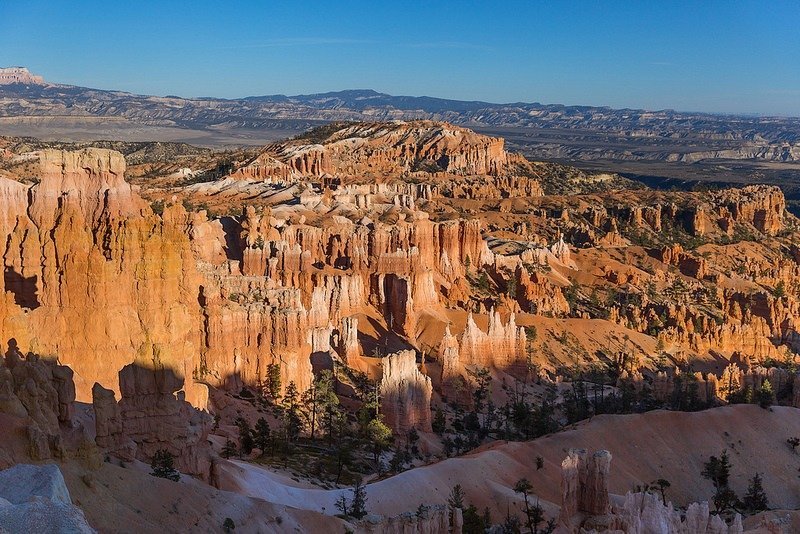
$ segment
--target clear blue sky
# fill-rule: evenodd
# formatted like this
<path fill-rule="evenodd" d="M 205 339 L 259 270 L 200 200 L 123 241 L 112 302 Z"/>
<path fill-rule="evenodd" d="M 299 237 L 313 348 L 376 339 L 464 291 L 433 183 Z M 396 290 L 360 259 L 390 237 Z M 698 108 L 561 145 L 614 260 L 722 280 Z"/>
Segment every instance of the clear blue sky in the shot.
<path fill-rule="evenodd" d="M 800 1 L 638 1 L 506 2 L 326 1 L 189 1 L 185 2 L 0 0 L 0 66 L 23 65 L 55 82 L 162 95 L 239 97 L 249 95 L 310 93 L 366 87 L 389 93 L 504 102 L 518 101 L 788 115 L 800 116 Z"/>

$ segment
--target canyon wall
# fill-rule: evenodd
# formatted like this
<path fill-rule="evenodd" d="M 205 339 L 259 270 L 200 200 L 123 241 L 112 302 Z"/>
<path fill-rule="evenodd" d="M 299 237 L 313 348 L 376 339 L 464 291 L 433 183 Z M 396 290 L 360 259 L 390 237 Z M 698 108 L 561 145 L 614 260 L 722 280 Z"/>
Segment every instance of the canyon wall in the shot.
<path fill-rule="evenodd" d="M 193 403 L 204 405 L 204 389 L 190 381 L 200 339 L 200 313 L 197 288 L 199 281 L 188 237 L 189 217 L 179 205 L 166 209 L 162 217 L 156 216 L 124 180 L 125 164 L 121 154 L 106 150 L 92 149 L 75 152 L 45 150 L 38 155 L 40 162 L 39 182 L 29 188 L 0 179 L 0 190 L 11 193 L 0 228 L 3 238 L 4 292 L 0 301 L 0 328 L 6 337 L 14 337 L 22 350 L 58 355 L 60 362 L 73 368 L 79 400 L 88 401 L 94 380 L 118 390 L 117 373 L 127 363 L 160 360 L 187 378 L 186 391 Z"/>

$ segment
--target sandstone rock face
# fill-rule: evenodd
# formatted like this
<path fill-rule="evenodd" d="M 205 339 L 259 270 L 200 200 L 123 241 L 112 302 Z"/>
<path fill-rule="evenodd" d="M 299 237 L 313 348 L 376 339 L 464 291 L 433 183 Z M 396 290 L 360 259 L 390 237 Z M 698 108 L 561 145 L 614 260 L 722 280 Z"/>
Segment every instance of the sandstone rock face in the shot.
<path fill-rule="evenodd" d="M 62 425 L 71 426 L 75 393 L 72 383 L 70 369 L 42 359 L 32 353 L 23 359 L 12 339 L 6 354 L 4 362 L 0 362 L 0 413 L 4 413 L 24 421 L 29 442 L 29 458 L 36 460 L 45 460 L 55 456 L 60 458 L 64 454 L 60 431 Z"/>
<path fill-rule="evenodd" d="M 389 534 L 449 534 L 462 531 L 451 529 L 448 509 L 444 506 L 433 506 L 420 516 L 411 512 L 402 515 L 388 518 L 380 516 L 368 516 L 355 524 L 355 532 L 366 534 L 374 533 Z"/>
<path fill-rule="evenodd" d="M 795 376 L 793 386 L 792 406 L 797 407 L 795 408 L 800 408 L 800 380 L 796 374 Z"/>
<path fill-rule="evenodd" d="M 403 435 L 413 428 L 426 432 L 431 432 L 431 418 L 430 403 L 432 392 L 431 379 L 420 372 L 416 363 L 416 356 L 414 351 L 408 350 L 384 357 L 381 362 L 383 372 L 380 385 L 382 410 L 386 423 L 396 433 Z"/>
<path fill-rule="evenodd" d="M 514 314 L 510 315 L 508 321 L 504 323 L 498 311 L 492 310 L 489 314 L 489 323 L 487 333 L 480 329 L 475 322 L 471 313 L 468 317 L 466 327 L 461 337 L 458 361 L 463 365 L 475 365 L 503 367 L 509 365 L 525 354 L 526 338 L 524 329 L 516 326 Z"/>
<path fill-rule="evenodd" d="M 0 530 L 10 532 L 59 532 L 81 534 L 87 534 L 96 532 L 87 522 L 81 510 L 73 504 L 62 474 L 58 467 L 53 464 L 36 466 L 24 464 L 18 464 L 0 472 Z"/>
<path fill-rule="evenodd" d="M 6 227 L 0 228 L 5 246 L 3 252 L 5 290 L 0 301 L 0 329 L 17 339 L 22 349 L 59 355 L 60 361 L 74 369 L 78 399 L 88 401 L 94 379 L 117 390 L 116 373 L 130 361 L 158 357 L 184 376 L 191 377 L 199 341 L 200 316 L 197 301 L 197 277 L 187 235 L 188 217 L 180 207 L 167 209 L 162 217 L 155 216 L 124 180 L 125 161 L 120 154 L 109 150 L 89 149 L 72 153 L 47 149 L 39 154 L 41 182 L 31 187 L 23 202 L 15 195 L 16 209 L 6 211 Z M 186 391 L 197 404 L 203 404 L 203 390 L 189 380 Z M 0 187 L 13 192 L 19 188 Z"/>
<path fill-rule="evenodd" d="M 207 440 L 208 433 L 211 427 L 211 418 L 185 401 L 182 390 L 183 380 L 167 368 L 148 369 L 132 364 L 123 368 L 119 374 L 122 397 L 117 406 L 112 392 L 96 384 L 93 389 L 98 445 L 125 459 L 131 460 L 137 458 L 148 463 L 157 451 L 164 449 L 174 456 L 176 469 L 199 477 L 206 480 L 210 479 L 211 455 Z"/>
<path fill-rule="evenodd" d="M 614 510 L 614 520 L 612 524 L 615 530 L 634 533 L 663 532 L 667 533 L 708 534 L 714 533 L 729 534 L 742 534 L 743 530 L 741 515 L 737 514 L 729 526 L 719 515 L 710 515 L 708 503 L 691 503 L 687 509 L 684 517 L 668 502 L 665 506 L 660 496 L 650 493 L 629 493 L 625 497 L 624 504 Z"/>
<path fill-rule="evenodd" d="M 425 168 L 463 175 L 496 175 L 502 172 L 508 161 L 502 139 L 483 136 L 467 130 L 446 124 L 427 121 L 361 124 L 340 129 L 334 132 L 319 145 L 309 145 L 298 143 L 287 143 L 273 146 L 269 149 L 277 159 L 299 174 L 320 177 L 326 175 L 355 175 L 359 170 L 368 168 L 376 175 L 398 174 Z"/>
<path fill-rule="evenodd" d="M 768 235 L 775 235 L 784 228 L 784 216 L 786 208 L 784 195 L 778 187 L 772 186 L 757 185 L 736 189 L 723 190 L 711 196 L 720 218 L 728 218 L 737 222 L 747 222 L 760 231 Z"/>
<path fill-rule="evenodd" d="M 719 515 L 710 515 L 708 503 L 693 503 L 688 506 L 684 516 L 669 503 L 663 503 L 662 496 L 647 492 L 635 493 L 628 492 L 621 504 L 612 506 L 609 501 L 608 487 L 611 457 L 609 451 L 598 451 L 590 457 L 585 450 L 571 450 L 562 463 L 562 504 L 555 533 L 564 534 L 581 532 L 647 534 L 653 533 L 674 534 L 743 534 L 741 515 L 737 514 L 729 526 Z"/>
<path fill-rule="evenodd" d="M 205 384 L 233 389 L 261 385 L 270 364 L 280 365 L 282 386 L 294 382 L 302 392 L 312 381 L 310 354 L 336 351 L 344 360 L 360 353 L 356 314 L 377 311 L 392 331 L 414 341 L 420 314 L 470 297 L 463 278 L 468 269 L 500 268 L 501 259 L 487 249 L 478 220 L 432 221 L 412 204 L 435 193 L 417 185 L 348 186 L 337 192 L 340 202 L 376 208 L 371 202 L 391 196 L 390 211 L 398 211 L 396 223 L 333 217 L 333 224 L 312 226 L 283 212 L 247 210 L 240 220 L 209 221 L 201 214 L 188 214 L 178 205 L 168 205 L 161 216 L 155 215 L 124 180 L 125 164 L 118 152 L 89 149 L 74 153 L 44 150 L 38 157 L 42 181 L 31 188 L 2 179 L 0 190 L 7 199 L 0 220 L 8 244 L 3 253 L 6 272 L 0 323 L 26 349 L 56 354 L 74 370 L 78 400 L 87 400 L 94 382 L 119 394 L 118 370 L 131 363 L 152 368 L 154 360 L 183 378 L 186 397 L 194 406 L 205 407 Z M 500 173 L 508 161 L 501 142 L 458 129 L 419 123 L 341 133 L 342 154 L 354 162 L 363 156 L 349 136 L 370 134 L 374 146 L 395 139 L 396 147 L 372 161 L 374 150 L 363 148 L 371 164 L 411 164 L 436 156 L 452 173 Z M 471 324 L 461 338 L 462 364 L 505 365 L 520 357 L 522 335 L 512 319 L 507 324 L 492 312 L 487 334 Z M 564 312 L 566 304 L 558 288 L 539 278 L 520 274 L 520 301 L 527 307 Z M 257 164 L 282 169 L 275 177 L 284 180 L 328 164 L 323 160 L 292 163 L 292 172 L 264 157 Z M 542 257 L 569 262 L 569 248 L 561 241 Z M 507 183 L 536 195 L 534 182 L 521 179 Z M 521 260 L 508 261 L 513 273 Z M 258 173 L 241 179 L 266 178 Z"/>
<path fill-rule="evenodd" d="M 6 68 L 0 68 L 0 85 L 11 84 L 25 84 L 42 85 L 45 83 L 43 77 L 34 75 L 25 67 L 10 67 Z"/>
<path fill-rule="evenodd" d="M 124 460 L 131 461 L 136 458 L 137 447 L 135 442 L 125 434 L 124 425 L 121 412 L 113 391 L 102 387 L 97 382 L 92 389 L 93 399 L 93 407 L 95 415 L 96 443 L 99 447 Z"/>
<path fill-rule="evenodd" d="M 668 265 L 676 265 L 682 273 L 688 276 L 698 279 L 702 279 L 706 277 L 708 271 L 706 262 L 703 258 L 694 256 L 684 252 L 680 244 L 676 244 L 663 248 L 656 253 L 659 260 Z"/>
<path fill-rule="evenodd" d="M 579 513 L 595 516 L 602 516 L 610 513 L 610 509 L 608 489 L 608 478 L 610 469 L 611 455 L 608 451 L 598 451 L 591 456 L 584 450 L 575 449 L 570 451 L 567 457 L 562 464 L 562 507 L 559 517 L 558 522 L 561 527 L 567 529 L 573 529 L 573 517 Z"/>

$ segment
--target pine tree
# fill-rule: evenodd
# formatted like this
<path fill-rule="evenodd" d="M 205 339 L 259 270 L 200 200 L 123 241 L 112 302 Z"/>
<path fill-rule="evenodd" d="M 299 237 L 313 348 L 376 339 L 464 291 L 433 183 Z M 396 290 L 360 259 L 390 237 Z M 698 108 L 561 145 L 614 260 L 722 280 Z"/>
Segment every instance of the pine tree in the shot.
<path fill-rule="evenodd" d="M 353 497 L 350 506 L 350 515 L 358 520 L 368 514 L 366 505 L 367 501 L 366 489 L 361 480 L 357 480 L 353 488 Z"/>
<path fill-rule="evenodd" d="M 270 443 L 271 431 L 269 423 L 263 417 L 258 419 L 255 426 L 253 439 L 255 447 L 259 448 L 265 454 Z"/>
<path fill-rule="evenodd" d="M 336 379 L 330 370 L 323 370 L 315 381 L 317 406 L 317 419 L 319 420 L 318 427 L 328 435 L 329 443 L 333 443 L 334 434 L 341 425 L 343 414 L 340 404 L 339 398 L 336 392 Z"/>
<path fill-rule="evenodd" d="M 463 510 L 462 520 L 463 518 L 462 529 L 462 534 L 484 534 L 487 528 L 491 527 L 490 523 L 487 524 L 487 519 L 485 515 L 480 514 L 476 506 L 471 504 Z"/>
<path fill-rule="evenodd" d="M 654 488 L 658 488 L 662 498 L 663 505 L 666 506 L 667 501 L 666 500 L 666 489 L 671 486 L 670 482 L 666 479 L 660 478 L 655 481 L 651 484 Z"/>
<path fill-rule="evenodd" d="M 349 504 L 346 497 L 344 495 L 340 495 L 338 499 L 337 499 L 335 503 L 335 507 L 340 511 L 343 516 L 347 517 L 349 514 Z"/>
<path fill-rule="evenodd" d="M 711 480 L 714 487 L 718 489 L 724 487 L 728 487 L 731 466 L 728 455 L 725 449 L 718 459 L 716 456 L 710 456 L 709 461 L 704 463 L 704 468 L 701 474 L 704 478 Z"/>
<path fill-rule="evenodd" d="M 700 475 L 711 480 L 715 488 L 715 493 L 713 497 L 713 501 L 717 512 L 722 513 L 736 507 L 739 503 L 738 498 L 735 493 L 729 486 L 729 480 L 731 465 L 726 451 L 723 451 L 720 457 L 711 456 L 708 462 L 704 462 L 704 468 Z"/>
<path fill-rule="evenodd" d="M 280 397 L 281 385 L 281 376 L 280 365 L 276 363 L 267 365 L 267 373 L 266 388 L 267 392 L 273 400 L 277 402 Z"/>
<path fill-rule="evenodd" d="M 532 488 L 532 484 L 528 480 L 523 478 L 518 481 L 513 488 L 515 492 L 523 494 L 525 509 L 525 523 L 531 533 L 538 534 L 539 530 L 539 526 L 544 520 L 544 513 L 543 509 L 537 500 L 536 504 L 531 504 L 529 500 L 529 493 Z"/>
<path fill-rule="evenodd" d="M 285 425 L 287 440 L 291 442 L 296 440 L 303 428 L 300 409 L 299 398 L 299 394 L 295 384 L 292 380 L 287 386 L 286 390 L 281 403 L 284 409 Z"/>
<path fill-rule="evenodd" d="M 384 451 L 389 444 L 392 438 L 392 432 L 379 418 L 375 418 L 368 424 L 367 431 L 367 436 L 373 447 L 373 455 L 375 463 L 379 466 L 379 461 L 381 453 Z"/>
<path fill-rule="evenodd" d="M 239 431 L 239 436 L 240 450 L 243 455 L 247 455 L 251 453 L 254 447 L 254 441 L 251 429 L 248 422 L 243 417 L 238 417 L 235 422 L 236 425 Z"/>
<path fill-rule="evenodd" d="M 462 486 L 460 484 L 456 484 L 451 490 L 447 500 L 447 504 L 452 508 L 456 508 L 463 509 L 464 505 L 464 494 Z"/>
<path fill-rule="evenodd" d="M 446 427 L 446 419 L 444 413 L 441 408 L 437 408 L 434 414 L 432 425 L 432 431 L 438 434 L 442 434 Z"/>
<path fill-rule="evenodd" d="M 151 464 L 152 471 L 150 474 L 156 477 L 163 478 L 177 482 L 180 478 L 180 474 L 174 467 L 174 458 L 172 454 L 165 449 L 158 449 L 154 455 Z"/>
<path fill-rule="evenodd" d="M 228 439 L 225 444 L 221 452 L 221 456 L 224 458 L 229 458 L 237 455 L 238 451 L 236 444 L 232 440 Z"/>
<path fill-rule="evenodd" d="M 786 295 L 785 284 L 781 279 L 776 285 L 773 291 L 773 295 L 774 297 L 779 299 Z"/>
<path fill-rule="evenodd" d="M 749 510 L 753 512 L 758 512 L 766 510 L 769 508 L 768 500 L 763 488 L 761 477 L 757 472 L 752 479 L 750 479 L 747 491 L 743 499 L 744 506 Z"/>
<path fill-rule="evenodd" d="M 775 399 L 775 395 L 773 390 L 771 384 L 768 379 L 765 379 L 762 384 L 761 388 L 759 389 L 757 397 L 758 399 L 758 403 L 761 407 L 765 409 L 769 407 L 774 403 Z"/>

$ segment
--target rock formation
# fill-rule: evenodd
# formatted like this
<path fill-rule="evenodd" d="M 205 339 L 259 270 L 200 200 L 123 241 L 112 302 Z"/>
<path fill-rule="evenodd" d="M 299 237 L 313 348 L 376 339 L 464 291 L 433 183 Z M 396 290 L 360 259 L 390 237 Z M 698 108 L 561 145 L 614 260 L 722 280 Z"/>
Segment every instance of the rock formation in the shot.
<path fill-rule="evenodd" d="M 427 121 L 386 123 L 360 124 L 339 129 L 321 140 L 321 145 L 304 144 L 302 137 L 299 141 L 273 145 L 267 150 L 278 160 L 300 175 L 320 177 L 327 175 L 344 176 L 356 176 L 362 169 L 377 176 L 396 175 L 425 169 L 464 175 L 499 175 L 508 162 L 502 139 L 483 136 L 467 130 L 446 124 Z"/>
<path fill-rule="evenodd" d="M 489 314 L 488 332 L 478 327 L 472 314 L 468 316 L 465 328 L 460 341 L 458 360 L 462 365 L 475 365 L 501 367 L 512 365 L 518 359 L 523 358 L 525 354 L 526 338 L 524 328 L 516 326 L 514 314 L 510 314 L 507 322 L 503 322 L 499 312 L 492 310 Z"/>
<path fill-rule="evenodd" d="M 584 450 L 571 450 L 562 464 L 562 480 L 561 484 L 562 500 L 562 506 L 558 521 L 559 527 L 569 530 L 573 528 L 573 518 L 578 514 L 583 514 L 591 516 L 604 516 L 610 513 L 610 509 L 608 489 L 608 481 L 611 459 L 611 454 L 607 451 L 598 451 L 591 456 Z"/>
<path fill-rule="evenodd" d="M 40 358 L 36 355 L 30 354 L 23 359 L 13 338 L 9 343 L 4 362 L 0 360 L 0 412 L 13 417 L 24 423 L 26 433 L 28 440 L 28 457 L 34 460 L 42 460 L 64 456 L 64 448 L 61 438 L 61 426 L 71 426 L 75 391 L 72 381 L 72 372 L 69 368 Z"/>
<path fill-rule="evenodd" d="M 431 432 L 431 415 L 430 406 L 432 390 L 431 379 L 420 372 L 416 363 L 416 354 L 411 349 L 394 354 L 388 355 L 381 360 L 382 372 L 382 378 L 380 384 L 382 413 L 387 424 L 396 433 L 404 435 L 413 428 L 426 432 Z"/>
<path fill-rule="evenodd" d="M 96 532 L 87 522 L 82 511 L 74 505 L 60 469 L 55 464 L 41 465 L 18 464 L 0 472 L 0 532 L 59 532 L 79 534 L 90 534 Z"/>
<path fill-rule="evenodd" d="M 43 77 L 34 75 L 25 67 L 8 67 L 4 68 L 0 68 L 0 85 L 13 84 L 23 84 L 42 85 L 45 83 Z"/>
<path fill-rule="evenodd" d="M 411 512 L 388 518 L 380 516 L 368 516 L 356 524 L 356 532 L 366 534 L 443 534 L 460 533 L 461 529 L 451 528 L 448 507 L 442 506 L 431 506 L 421 514 L 411 513 Z"/>
<path fill-rule="evenodd" d="M 40 182 L 30 188 L 20 205 L 6 214 L 7 225 L 0 229 L 4 239 L 5 291 L 0 306 L 0 326 L 7 335 L 15 337 L 25 350 L 55 354 L 75 371 L 78 400 L 88 400 L 94 379 L 117 390 L 116 371 L 136 359 L 158 357 L 184 376 L 191 377 L 199 341 L 196 273 L 187 235 L 188 216 L 179 206 L 166 210 L 162 218 L 155 215 L 123 179 L 126 164 L 120 153 L 92 148 L 74 153 L 46 150 L 39 154 Z M 204 390 L 188 380 L 187 393 L 194 402 L 203 405 Z"/>
<path fill-rule="evenodd" d="M 93 388 L 97 435 L 97 444 L 123 459 L 132 460 L 136 458 L 149 462 L 158 450 L 167 450 L 174 456 L 177 470 L 208 480 L 210 476 L 211 459 L 207 439 L 211 424 L 211 418 L 185 401 L 182 390 L 183 381 L 169 369 L 161 367 L 150 369 L 131 364 L 124 367 L 118 374 L 122 396 L 117 406 L 112 392 L 97 384 Z"/>
<path fill-rule="evenodd" d="M 623 499 L 614 505 L 610 504 L 608 488 L 611 454 L 607 451 L 598 451 L 591 456 L 584 450 L 571 450 L 562 464 L 562 502 L 557 526 L 555 532 L 561 534 L 584 532 L 608 533 L 623 532 L 631 534 L 661 533 L 666 534 L 741 534 L 743 530 L 741 516 L 737 513 L 729 526 L 719 515 L 711 515 L 707 502 L 690 504 L 684 514 L 674 508 L 670 502 L 664 503 L 661 496 L 647 492 L 634 493 L 628 492 Z"/>

